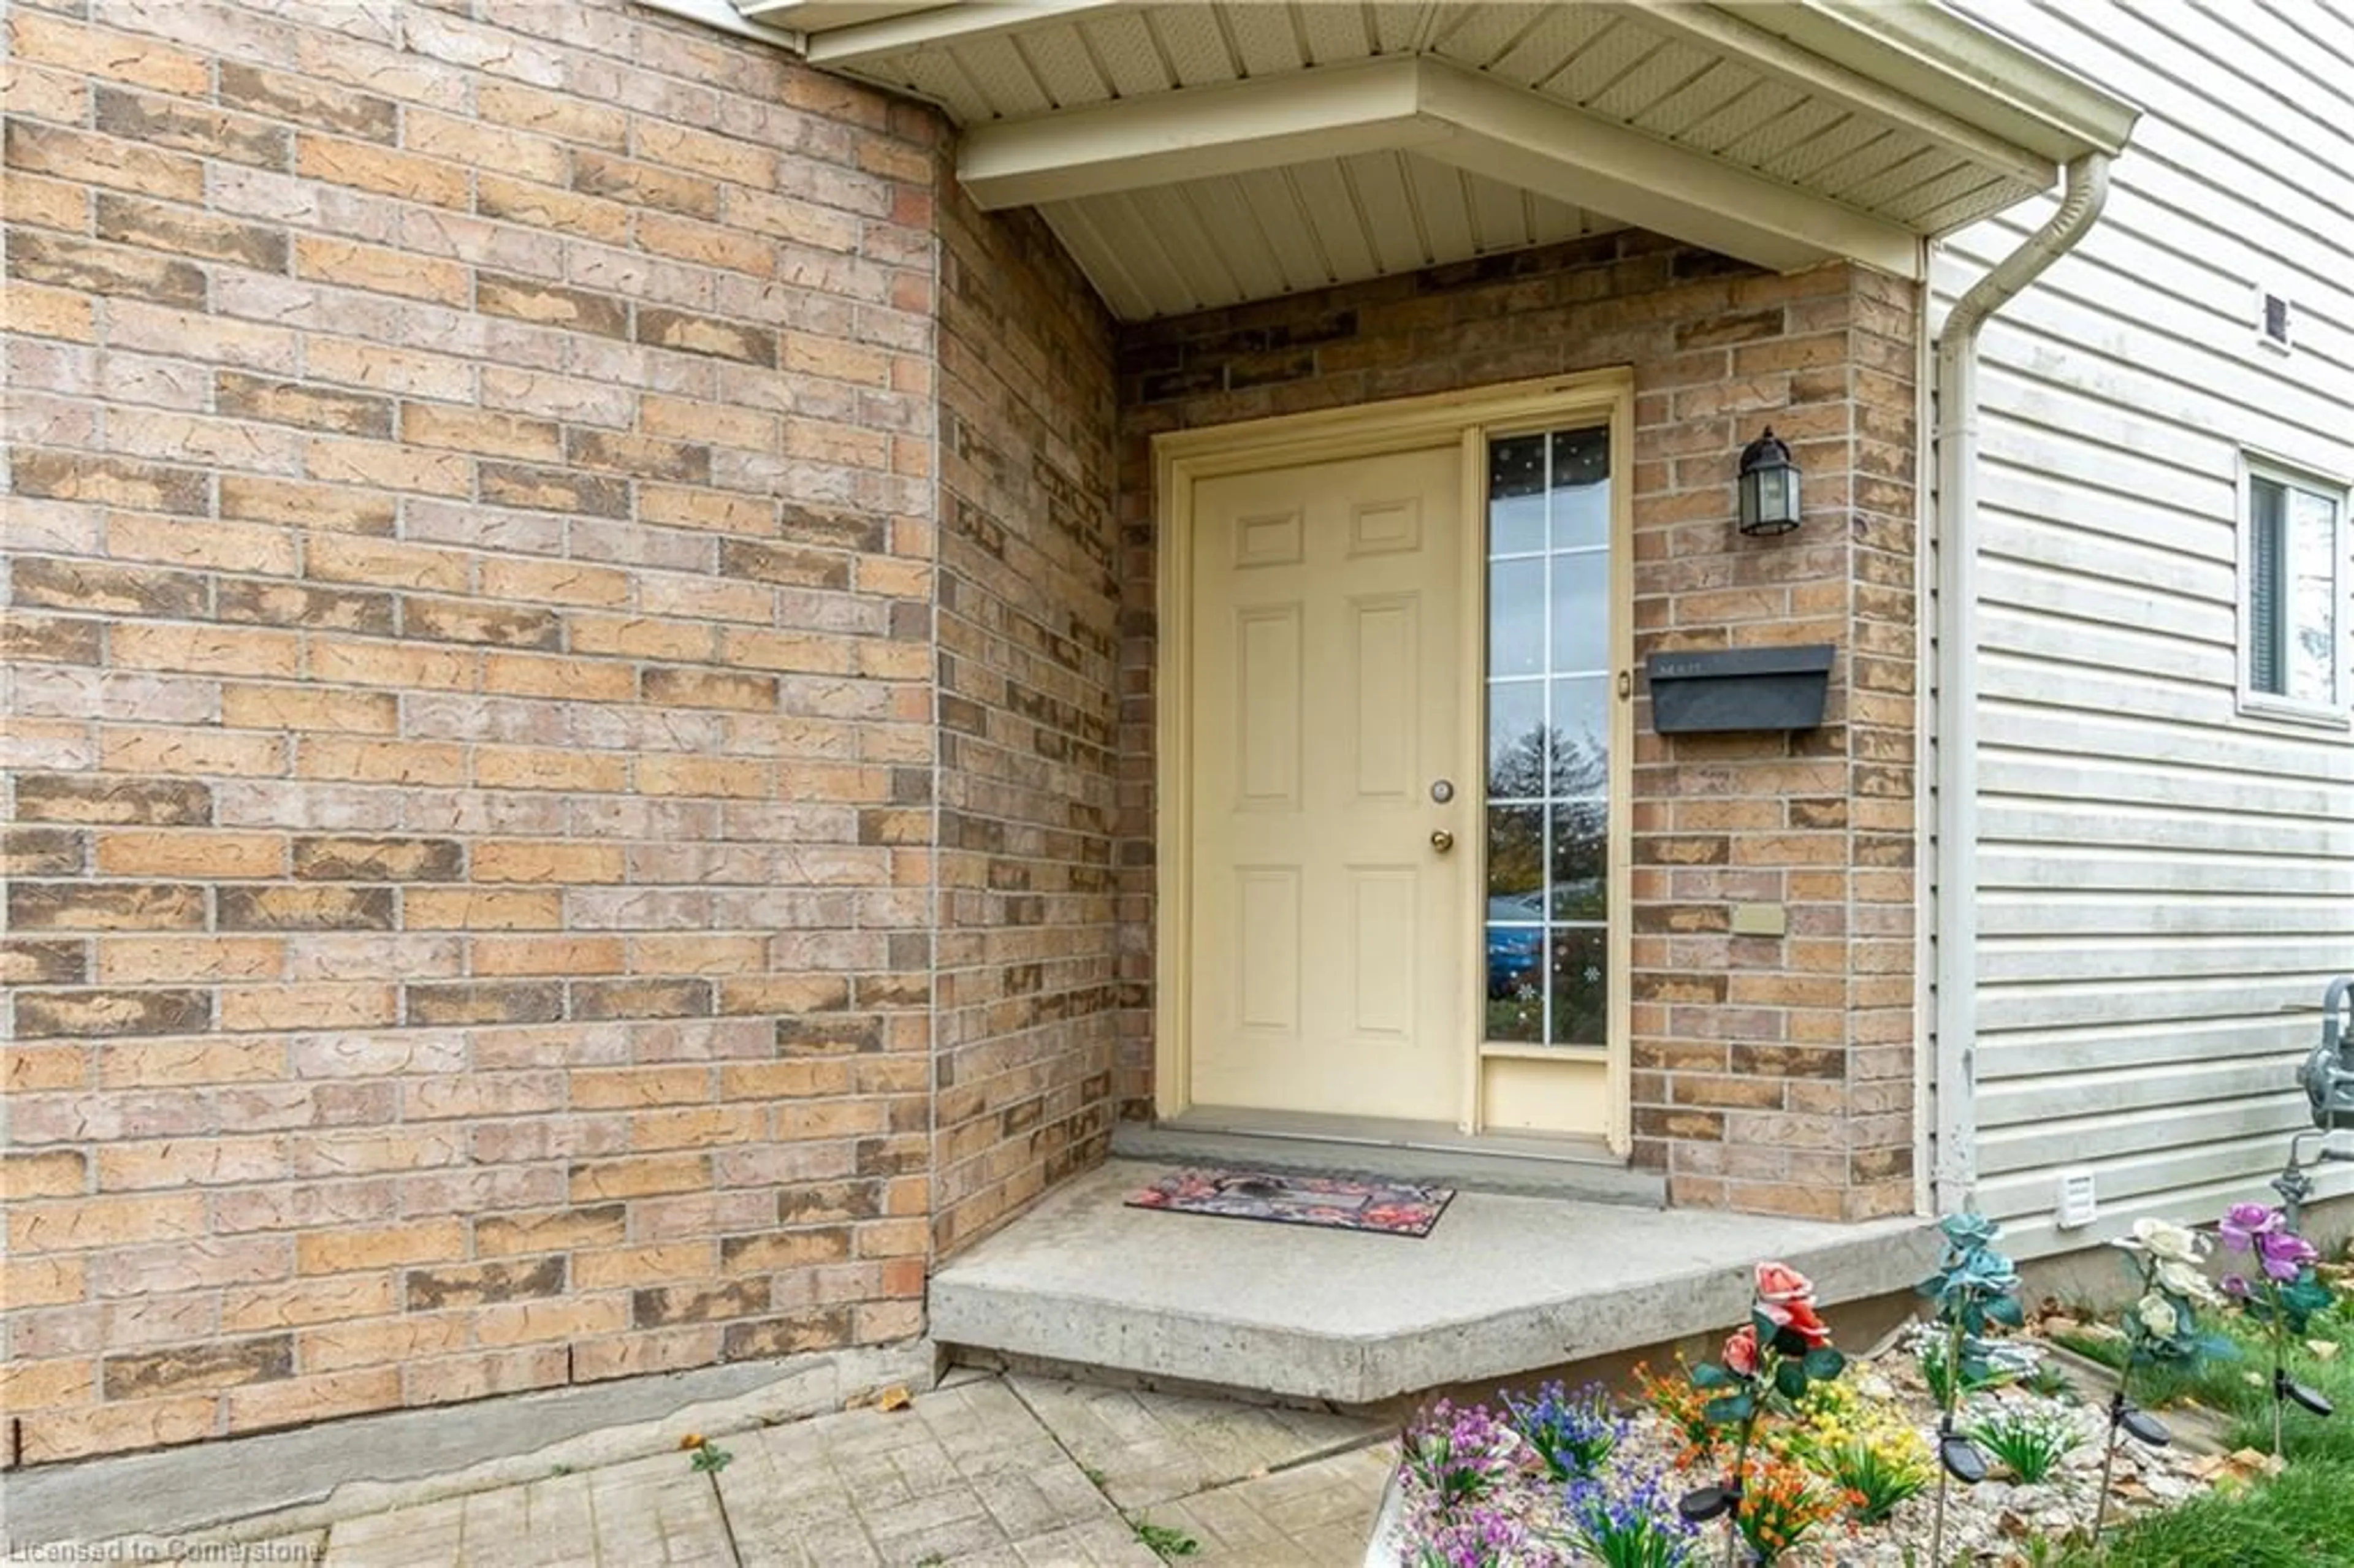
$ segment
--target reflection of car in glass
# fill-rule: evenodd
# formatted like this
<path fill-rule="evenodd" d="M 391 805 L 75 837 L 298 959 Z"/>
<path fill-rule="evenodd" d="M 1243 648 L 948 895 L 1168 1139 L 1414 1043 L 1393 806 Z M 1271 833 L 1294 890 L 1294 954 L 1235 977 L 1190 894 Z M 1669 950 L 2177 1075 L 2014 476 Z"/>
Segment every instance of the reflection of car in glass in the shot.
<path fill-rule="evenodd" d="M 1543 983 L 1542 969 L 1543 934 L 1537 929 L 1514 929 L 1490 927 L 1486 935 L 1487 991 L 1490 1001 L 1499 1001 L 1539 991 Z M 1520 901 L 1491 899 L 1491 906 Z"/>
<path fill-rule="evenodd" d="M 1553 885 L 1555 906 L 1548 915 L 1544 895 L 1539 893 L 1512 895 L 1491 895 L 1488 901 L 1488 919 L 1492 922 L 1535 924 L 1548 920 L 1598 920 L 1604 917 L 1606 894 L 1606 879 L 1598 877 L 1558 880 Z"/>
<path fill-rule="evenodd" d="M 1597 920 L 1604 917 L 1606 905 L 1606 880 L 1600 875 L 1582 878 L 1558 880 L 1553 884 L 1555 902 L 1554 916 L 1558 919 Z"/>

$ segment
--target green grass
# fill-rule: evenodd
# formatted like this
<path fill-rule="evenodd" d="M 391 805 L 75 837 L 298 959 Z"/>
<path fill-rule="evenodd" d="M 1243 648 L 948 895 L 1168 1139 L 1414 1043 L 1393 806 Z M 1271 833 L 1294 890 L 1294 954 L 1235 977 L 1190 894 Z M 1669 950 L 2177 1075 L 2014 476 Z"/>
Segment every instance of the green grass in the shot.
<path fill-rule="evenodd" d="M 2207 1494 L 2115 1531 L 2102 1552 L 2078 1546 L 2059 1559 L 2055 1568 L 2354 1568 L 2354 1301 L 2316 1318 L 2304 1340 L 2335 1343 L 2340 1348 L 2333 1358 L 2316 1357 L 2302 1340 L 2292 1341 L 2290 1374 L 2326 1394 L 2340 1413 L 2326 1420 L 2291 1407 L 2284 1425 L 2284 1450 L 2290 1466 L 2283 1474 L 2246 1489 Z M 2155 1409 L 2190 1400 L 2230 1420 L 2229 1444 L 2269 1452 L 2272 1428 L 2271 1347 L 2261 1328 L 2232 1312 L 2206 1317 L 2239 1347 L 2237 1358 L 2211 1360 L 2186 1372 L 2159 1366 L 2136 1373 L 2136 1402 Z M 2113 1367 L 2123 1358 L 2124 1341 L 2062 1332 L 2052 1337 L 2070 1349 Z"/>
<path fill-rule="evenodd" d="M 2270 1452 L 2273 1404 L 2270 1388 L 2271 1348 L 2260 1327 L 2233 1313 L 2214 1313 L 2205 1317 L 2206 1323 L 2223 1331 L 2240 1350 L 2237 1358 L 2211 1360 L 2186 1372 L 2160 1365 L 2137 1372 L 2133 1382 L 2136 1403 L 2157 1409 L 2187 1400 L 2223 1414 L 2231 1423 L 2230 1444 Z M 2314 1356 L 2302 1340 L 2291 1340 L 2290 1376 L 2323 1393 L 2340 1413 L 2326 1420 L 2290 1407 L 2284 1422 L 2284 1456 L 2291 1460 L 2314 1459 L 2354 1463 L 2354 1303 L 2343 1303 L 2315 1319 L 2305 1340 L 2337 1343 L 2340 1350 L 2330 1360 Z M 2062 1332 L 2052 1338 L 2073 1351 L 2110 1366 L 2118 1364 L 2124 1341 Z"/>
<path fill-rule="evenodd" d="M 1159 1525 L 1143 1519 L 1133 1521 L 1132 1528 L 1137 1540 L 1167 1563 L 1197 1554 L 1200 1550 L 1199 1542 L 1178 1529 Z"/>
<path fill-rule="evenodd" d="M 2275 1478 L 2245 1491 L 2201 1496 L 2165 1512 L 2147 1516 L 2115 1534 L 2103 1552 L 2080 1547 L 2060 1559 L 2057 1568 L 2354 1568 L 2354 1464 L 2331 1458 L 2298 1462 Z"/>

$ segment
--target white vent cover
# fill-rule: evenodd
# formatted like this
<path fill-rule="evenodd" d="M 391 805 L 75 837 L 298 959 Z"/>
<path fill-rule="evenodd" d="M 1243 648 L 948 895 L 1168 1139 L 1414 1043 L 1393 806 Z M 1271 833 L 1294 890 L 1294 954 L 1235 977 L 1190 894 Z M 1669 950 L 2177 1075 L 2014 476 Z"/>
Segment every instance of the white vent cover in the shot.
<path fill-rule="evenodd" d="M 2062 1229 L 2076 1229 L 2094 1224 L 2098 1213 L 2095 1172 L 2090 1169 L 2078 1167 L 2062 1171 L 2058 1177 L 2055 1224 Z"/>

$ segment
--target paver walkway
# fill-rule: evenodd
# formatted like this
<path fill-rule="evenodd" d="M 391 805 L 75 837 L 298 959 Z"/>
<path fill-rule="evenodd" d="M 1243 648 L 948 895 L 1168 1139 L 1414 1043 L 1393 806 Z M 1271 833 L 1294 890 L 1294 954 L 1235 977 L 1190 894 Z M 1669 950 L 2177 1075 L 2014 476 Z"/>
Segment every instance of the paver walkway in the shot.
<path fill-rule="evenodd" d="M 964 1372 L 896 1412 L 863 1409 L 717 1438 L 734 1459 L 714 1475 L 695 1470 L 686 1453 L 671 1452 L 351 1518 L 301 1534 L 248 1541 L 241 1558 L 191 1552 L 185 1561 L 324 1564 L 324 1568 L 1154 1568 L 1161 1560 L 1139 1536 L 1146 1522 L 1198 1543 L 1183 1562 L 1209 1568 L 1358 1568 L 1394 1452 L 1387 1428 L 1352 1418 L 1022 1377 Z"/>

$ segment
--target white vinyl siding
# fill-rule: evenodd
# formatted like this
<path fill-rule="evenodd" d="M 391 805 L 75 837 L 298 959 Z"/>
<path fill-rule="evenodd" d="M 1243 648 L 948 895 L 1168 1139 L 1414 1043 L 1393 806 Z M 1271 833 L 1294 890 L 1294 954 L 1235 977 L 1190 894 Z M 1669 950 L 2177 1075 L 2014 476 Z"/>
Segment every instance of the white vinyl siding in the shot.
<path fill-rule="evenodd" d="M 2103 1241 L 2142 1213 L 2204 1220 L 2228 1201 L 2259 1198 L 2307 1117 L 2294 1073 L 2318 1033 L 2317 1006 L 2327 977 L 2354 969 L 2354 736 L 2243 706 L 2243 451 L 2267 453 L 2290 474 L 2354 475 L 2354 13 L 2343 1 L 1967 0 L 1959 7 L 2141 104 L 2147 111 L 2115 171 L 2108 210 L 2080 248 L 1994 319 L 1981 338 L 1979 1031 L 1975 1056 L 1978 1200 L 2029 1255 Z M 1934 325 L 1956 295 L 2049 213 L 2048 201 L 1956 235 L 1935 258 Z M 2101 1219 L 2092 1229 L 2059 1232 L 2051 1224 L 2059 1171 L 2081 1164 L 2097 1172 Z M 2354 624 L 2342 495 L 2333 588 L 2342 710 L 2345 630 Z M 2258 301 L 2265 290 L 2294 302 L 2294 351 L 2263 347 Z M 2340 1167 L 2323 1174 L 2325 1194 L 2354 1190 Z"/>

